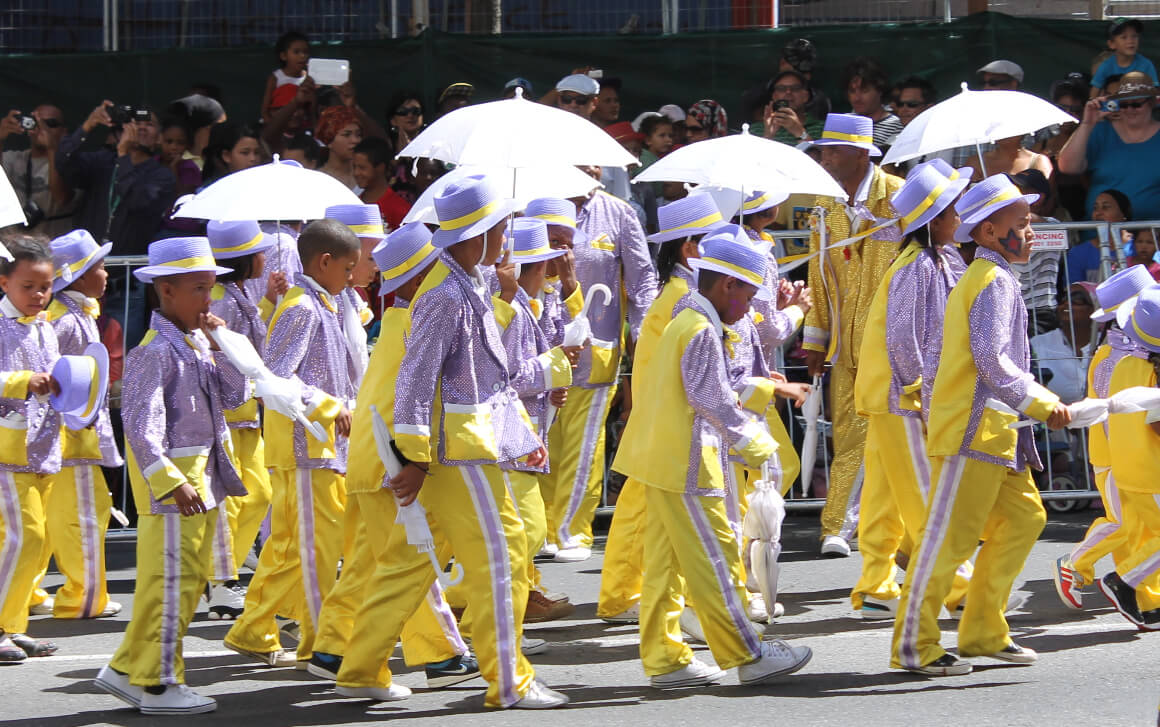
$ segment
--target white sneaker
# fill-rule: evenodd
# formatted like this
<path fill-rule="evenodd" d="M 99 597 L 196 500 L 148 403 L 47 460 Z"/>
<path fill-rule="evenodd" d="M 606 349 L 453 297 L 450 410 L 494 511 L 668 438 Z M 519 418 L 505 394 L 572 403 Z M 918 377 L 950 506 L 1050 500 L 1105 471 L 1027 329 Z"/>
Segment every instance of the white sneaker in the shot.
<path fill-rule="evenodd" d="M 899 598 L 885 600 L 864 596 L 860 614 L 862 619 L 870 621 L 883 620 L 894 620 L 898 611 L 900 600 Z"/>
<path fill-rule="evenodd" d="M 246 650 L 227 642 L 223 641 L 223 645 L 227 648 L 252 660 L 270 667 L 297 667 L 297 662 L 296 653 L 281 649 L 271 652 L 255 652 Z"/>
<path fill-rule="evenodd" d="M 849 557 L 851 553 L 851 549 L 849 543 L 844 539 L 839 536 L 830 535 L 825 537 L 822 543 L 820 552 L 824 556 L 832 558 L 845 557 Z"/>
<path fill-rule="evenodd" d="M 565 706 L 569 703 L 569 698 L 565 695 L 549 688 L 535 679 L 526 694 L 510 707 L 514 709 L 532 709 L 536 710 L 549 709 Z"/>
<path fill-rule="evenodd" d="M 216 700 L 198 694 L 183 684 L 168 686 L 163 693 L 156 695 L 144 691 L 139 709 L 142 714 L 163 715 L 199 714 L 215 711 L 217 707 Z"/>
<path fill-rule="evenodd" d="M 211 593 L 209 601 L 208 616 L 209 620 L 235 620 L 243 613 L 245 602 L 246 588 L 237 581 L 227 581 L 222 583 L 211 586 Z"/>
<path fill-rule="evenodd" d="M 639 623 L 640 617 L 640 606 L 638 602 L 621 612 L 612 616 L 602 618 L 603 621 L 610 624 L 635 624 Z"/>
<path fill-rule="evenodd" d="M 393 683 L 387 687 L 354 687 L 336 686 L 335 691 L 338 695 L 355 698 L 370 699 L 377 701 L 399 701 L 411 696 L 412 691 L 404 685 Z"/>
<path fill-rule="evenodd" d="M 36 616 L 52 616 L 54 611 L 54 597 L 49 595 L 45 600 L 38 604 L 29 607 L 29 615 Z"/>
<path fill-rule="evenodd" d="M 587 561 L 592 555 L 591 548 L 580 546 L 558 549 L 553 558 L 555 562 L 570 563 Z"/>
<path fill-rule="evenodd" d="M 742 665 L 738 669 L 739 682 L 743 685 L 753 685 L 767 682 L 777 677 L 794 673 L 806 665 L 812 657 L 812 650 L 808 647 L 794 647 L 782 640 L 763 641 L 761 645 L 761 656 L 757 661 Z"/>
<path fill-rule="evenodd" d="M 785 609 L 784 605 L 780 602 L 775 602 L 774 609 L 772 616 L 773 620 L 779 618 L 785 615 Z"/>
<path fill-rule="evenodd" d="M 1011 663 L 1020 664 L 1034 664 L 1037 660 L 1037 653 L 1031 649 L 1012 642 L 1003 649 L 990 654 L 982 655 L 999 660 Z"/>
<path fill-rule="evenodd" d="M 553 543 L 546 543 L 540 550 L 538 554 L 539 556 L 548 557 L 554 557 L 559 550 L 559 546 Z"/>
<path fill-rule="evenodd" d="M 521 644 L 521 652 L 526 656 L 534 655 L 543 653 L 549 650 L 549 645 L 547 641 L 543 639 L 529 637 L 524 634 Z"/>
<path fill-rule="evenodd" d="M 100 670 L 94 681 L 95 686 L 136 708 L 140 708 L 144 691 L 142 687 L 131 684 L 128 674 L 121 674 L 112 669 L 110 665 L 105 664 Z"/>
<path fill-rule="evenodd" d="M 690 607 L 686 606 L 682 611 L 679 618 L 679 624 L 682 632 L 688 640 L 703 643 L 707 643 L 703 630 L 695 613 Z"/>
<path fill-rule="evenodd" d="M 765 604 L 764 597 L 760 594 L 750 594 L 746 608 L 747 612 L 747 616 L 752 623 L 764 624 L 768 622 L 770 617 Z"/>
<path fill-rule="evenodd" d="M 121 603 L 113 601 L 108 601 L 104 609 L 100 613 L 96 615 L 96 618 L 105 618 L 118 615 L 123 609 L 123 607 Z"/>
<path fill-rule="evenodd" d="M 650 677 L 650 686 L 657 689 L 670 689 L 710 685 L 717 684 L 724 678 L 725 672 L 718 667 L 704 663 L 694 658 L 690 663 L 680 669 L 666 674 Z"/>
<path fill-rule="evenodd" d="M 243 563 L 243 567 L 256 572 L 259 561 L 259 555 L 255 548 L 252 547 L 246 556 Z"/>

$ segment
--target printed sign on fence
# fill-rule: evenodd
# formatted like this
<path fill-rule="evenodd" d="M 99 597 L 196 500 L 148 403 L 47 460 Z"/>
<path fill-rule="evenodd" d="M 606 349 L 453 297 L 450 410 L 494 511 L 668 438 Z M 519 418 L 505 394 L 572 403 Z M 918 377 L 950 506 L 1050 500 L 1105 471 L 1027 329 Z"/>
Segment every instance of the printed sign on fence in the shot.
<path fill-rule="evenodd" d="M 1033 252 L 1056 251 L 1067 251 L 1068 247 L 1068 237 L 1066 229 L 1036 228 L 1034 231 L 1035 237 L 1033 241 Z"/>

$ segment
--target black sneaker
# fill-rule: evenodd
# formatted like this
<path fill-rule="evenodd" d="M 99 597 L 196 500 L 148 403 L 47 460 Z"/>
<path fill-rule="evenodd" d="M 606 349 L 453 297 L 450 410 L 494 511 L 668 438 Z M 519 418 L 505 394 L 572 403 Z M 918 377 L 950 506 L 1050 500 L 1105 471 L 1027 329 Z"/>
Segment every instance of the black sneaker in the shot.
<path fill-rule="evenodd" d="M 953 676 L 970 674 L 973 668 L 971 663 L 947 653 L 937 659 L 925 665 L 918 667 L 909 667 L 905 670 L 929 676 Z"/>
<path fill-rule="evenodd" d="M 1148 627 L 1138 607 L 1135 589 L 1123 581 L 1116 571 L 1112 571 L 1099 580 L 1100 589 L 1122 616 L 1138 627 Z"/>
<path fill-rule="evenodd" d="M 1140 630 L 1151 631 L 1160 631 L 1160 608 L 1142 612 L 1142 616 L 1144 624 L 1139 626 Z"/>
<path fill-rule="evenodd" d="M 469 655 L 459 655 L 440 663 L 426 665 L 426 678 L 428 687 L 432 689 L 440 689 L 472 679 L 480 675 L 478 663 L 474 657 Z"/>
<path fill-rule="evenodd" d="M 342 665 L 343 657 L 336 655 L 319 652 L 314 652 L 306 667 L 306 671 L 314 676 L 336 682 L 338 673 Z"/>

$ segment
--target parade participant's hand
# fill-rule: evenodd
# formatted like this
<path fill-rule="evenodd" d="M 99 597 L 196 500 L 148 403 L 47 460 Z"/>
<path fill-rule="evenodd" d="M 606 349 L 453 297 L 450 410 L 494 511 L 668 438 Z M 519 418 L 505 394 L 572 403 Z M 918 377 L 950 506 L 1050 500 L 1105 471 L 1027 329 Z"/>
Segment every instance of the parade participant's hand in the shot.
<path fill-rule="evenodd" d="M 83 130 L 85 134 L 89 134 L 99 125 L 110 127 L 112 126 L 112 121 L 108 112 L 108 106 L 112 106 L 112 102 L 106 99 L 97 107 L 93 110 L 82 125 Z"/>
<path fill-rule="evenodd" d="M 175 503 L 178 507 L 182 516 L 189 516 L 207 512 L 206 506 L 203 500 L 194 487 L 188 483 L 184 483 L 174 490 L 172 494 Z"/>
<path fill-rule="evenodd" d="M 819 376 L 823 374 L 825 370 L 826 358 L 825 352 L 808 350 L 805 352 L 806 358 L 806 362 L 808 373 L 812 376 Z"/>
<path fill-rule="evenodd" d="M 560 281 L 561 291 L 561 298 L 566 300 L 574 291 L 578 284 L 575 271 L 575 263 L 573 251 L 569 250 L 564 254 L 554 259 L 555 269 Z"/>
<path fill-rule="evenodd" d="M 580 353 L 583 347 L 584 346 L 561 346 L 561 349 L 566 356 L 572 368 L 576 367 L 579 359 Z"/>
<path fill-rule="evenodd" d="M 777 293 L 777 305 L 778 309 L 782 309 L 791 305 L 795 294 L 795 287 L 792 282 L 782 277 L 778 282 Z"/>
<path fill-rule="evenodd" d="M 199 315 L 199 326 L 203 331 L 209 341 L 211 350 L 220 350 L 216 342 L 210 333 L 218 327 L 227 328 L 226 324 L 224 320 L 210 313 L 204 313 Z"/>
<path fill-rule="evenodd" d="M 794 383 L 784 382 L 775 385 L 775 391 L 778 396 L 793 401 L 795 405 L 799 408 L 805 403 L 806 399 L 812 390 L 812 386 L 804 383 Z"/>
<path fill-rule="evenodd" d="M 527 456 L 527 462 L 530 467 L 542 467 L 547 460 L 548 454 L 546 449 L 541 442 L 541 444 L 539 448 Z"/>
<path fill-rule="evenodd" d="M 808 313 L 812 306 L 812 292 L 810 288 L 800 284 L 795 284 L 796 293 L 793 301 L 790 305 L 796 305 L 802 310 L 803 314 Z"/>
<path fill-rule="evenodd" d="M 2 141 L 12 134 L 23 134 L 24 130 L 19 121 L 22 111 L 14 109 L 7 115 L 0 119 L 0 141 Z"/>
<path fill-rule="evenodd" d="M 289 289 L 289 284 L 285 272 L 278 271 L 271 274 L 268 279 L 266 295 L 264 296 L 272 303 L 276 303 L 279 297 L 285 295 Z"/>
<path fill-rule="evenodd" d="M 60 391 L 60 384 L 48 373 L 39 372 L 32 374 L 29 380 L 28 387 L 29 392 L 37 396 L 43 396 L 51 394 L 55 395 L 59 395 Z"/>
<path fill-rule="evenodd" d="M 1049 429 L 1058 430 L 1067 426 L 1072 420 L 1071 414 L 1066 405 L 1060 402 L 1047 420 L 1046 423 Z"/>
<path fill-rule="evenodd" d="M 515 263 L 511 262 L 511 253 L 509 249 L 504 255 L 501 261 L 495 265 L 495 269 L 499 284 L 500 290 L 500 297 L 506 302 L 511 303 L 516 295 L 518 288 L 518 281 L 516 276 Z"/>
<path fill-rule="evenodd" d="M 337 436 L 349 437 L 351 429 L 352 415 L 349 409 L 344 405 L 342 409 L 335 419 L 335 428 Z"/>
<path fill-rule="evenodd" d="M 429 463 L 410 463 L 403 468 L 401 472 L 390 480 L 389 485 L 400 506 L 407 506 L 414 502 L 423 485 L 428 473 Z"/>
<path fill-rule="evenodd" d="M 551 404 L 559 409 L 566 405 L 567 397 L 567 389 L 563 388 L 552 390 L 549 394 L 549 400 Z"/>
<path fill-rule="evenodd" d="M 785 375 L 778 371 L 771 371 L 768 377 L 769 378 L 776 382 L 783 383 L 787 382 L 787 379 Z"/>

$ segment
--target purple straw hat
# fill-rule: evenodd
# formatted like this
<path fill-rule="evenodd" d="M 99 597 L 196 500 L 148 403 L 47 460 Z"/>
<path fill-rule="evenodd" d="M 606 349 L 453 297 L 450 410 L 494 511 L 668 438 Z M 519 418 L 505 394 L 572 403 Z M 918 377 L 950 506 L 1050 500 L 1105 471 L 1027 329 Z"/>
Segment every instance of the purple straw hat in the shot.
<path fill-rule="evenodd" d="M 277 237 L 263 233 L 256 221 L 210 221 L 207 226 L 207 237 L 215 259 L 220 260 L 231 259 L 266 251 L 277 244 Z"/>
<path fill-rule="evenodd" d="M 217 275 L 223 275 L 234 271 L 229 268 L 221 267 L 215 264 L 212 250 L 207 237 L 179 237 L 157 240 L 149 245 L 148 256 L 149 265 L 135 270 L 133 275 L 145 283 L 153 282 L 156 278 L 195 272 L 213 272 Z"/>
<path fill-rule="evenodd" d="M 567 251 L 563 249 L 551 247 L 546 223 L 542 219 L 522 217 L 515 220 L 509 233 L 513 239 L 512 254 L 512 261 L 519 264 L 540 262 L 564 255 Z"/>
<path fill-rule="evenodd" d="M 1160 353 L 1160 285 L 1151 285 L 1125 306 L 1117 313 L 1117 321 L 1123 321 L 1121 326 L 1128 337 L 1149 352 Z"/>
<path fill-rule="evenodd" d="M 972 242 L 971 233 L 976 226 L 996 212 L 1020 200 L 1026 201 L 1029 205 L 1039 199 L 1039 194 L 1030 194 L 1024 195 L 1006 174 L 995 174 L 972 187 L 956 202 L 955 207 L 962 221 L 954 234 L 954 240 L 961 243 Z"/>
<path fill-rule="evenodd" d="M 1100 307 L 1091 315 L 1092 321 L 1105 322 L 1115 318 L 1120 307 L 1133 299 L 1141 292 L 1156 283 L 1144 265 L 1134 265 L 1116 273 L 1098 285 L 1095 291 L 1095 300 Z"/>
<path fill-rule="evenodd" d="M 688 265 L 695 270 L 712 270 L 738 279 L 755 286 L 757 290 L 756 297 L 762 300 L 773 300 L 772 292 L 764 285 L 768 257 L 768 245 L 759 245 L 750 240 L 743 227 L 735 224 L 727 224 L 718 227 L 699 242 L 700 257 L 688 259 Z"/>
<path fill-rule="evenodd" d="M 483 175 L 472 175 L 448 185 L 433 201 L 440 227 L 432 235 L 432 243 L 435 247 L 443 249 L 485 233 L 511 213 L 518 204 L 505 196 L 496 185 Z"/>
<path fill-rule="evenodd" d="M 358 237 L 363 238 L 385 239 L 387 235 L 380 208 L 375 204 L 343 204 L 328 207 L 325 211 L 325 218 L 337 221 L 349 227 Z"/>
<path fill-rule="evenodd" d="M 112 247 L 112 243 L 98 245 L 88 230 L 78 229 L 53 239 L 50 244 L 54 267 L 53 294 L 57 293 L 66 288 L 75 280 L 83 275 L 94 265 L 108 255 Z"/>
<path fill-rule="evenodd" d="M 438 256 L 440 251 L 431 244 L 432 234 L 422 222 L 411 222 L 404 225 L 390 234 L 372 250 L 372 256 L 381 273 L 380 294 L 386 295 L 394 291 L 424 269 Z"/>
<path fill-rule="evenodd" d="M 88 427 L 98 414 L 105 400 L 109 379 L 109 355 L 104 345 L 96 341 L 88 345 L 82 355 L 64 355 L 58 359 L 50 374 L 59 383 L 60 393 L 50 395 L 48 403 L 61 414 L 63 422 L 69 429 L 78 430 Z"/>
<path fill-rule="evenodd" d="M 826 116 L 822 137 L 812 142 L 815 146 L 842 145 L 868 150 L 871 157 L 880 157 L 882 152 L 873 142 L 873 123 L 870 118 L 854 114 L 845 114 L 831 113 Z"/>
<path fill-rule="evenodd" d="M 661 243 L 671 240 L 686 238 L 690 236 L 707 234 L 724 223 L 723 218 L 711 195 L 704 193 L 694 193 L 658 208 L 657 213 L 659 231 L 646 239 L 653 243 Z"/>
<path fill-rule="evenodd" d="M 915 167 L 908 176 L 904 184 L 891 200 L 891 204 L 901 217 L 901 230 L 905 233 L 922 228 L 954 202 L 970 182 L 972 169 L 967 168 L 955 169 L 942 159 L 933 159 Z"/>

